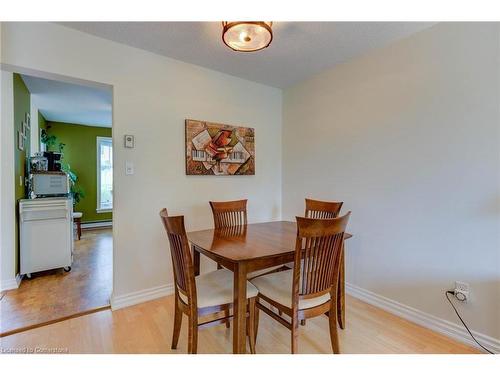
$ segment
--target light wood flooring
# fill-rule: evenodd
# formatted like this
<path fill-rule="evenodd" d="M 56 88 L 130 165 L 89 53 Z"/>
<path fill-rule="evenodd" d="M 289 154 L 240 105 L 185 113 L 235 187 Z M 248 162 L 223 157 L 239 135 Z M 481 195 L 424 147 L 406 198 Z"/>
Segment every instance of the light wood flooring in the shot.
<path fill-rule="evenodd" d="M 107 229 L 84 230 L 80 241 L 75 241 L 73 266 L 71 272 L 65 272 L 61 269 L 33 274 L 33 278 L 29 280 L 25 278 L 18 289 L 7 291 L 0 301 L 0 336 L 16 330 L 58 319 L 108 305 L 112 289 L 112 229 Z"/>
<path fill-rule="evenodd" d="M 116 311 L 107 310 L 64 321 L 6 337 L 0 339 L 0 346 L 4 352 L 15 349 L 44 348 L 72 353 L 187 353 L 187 322 L 184 316 L 178 350 L 170 350 L 173 321 L 173 295 L 159 299 Z M 342 353 L 478 353 L 477 350 L 376 308 L 347 295 L 347 328 L 340 331 L 340 347 Z M 290 334 L 288 330 L 261 312 L 259 330 L 256 348 L 258 353 L 290 353 Z M 331 349 L 326 315 L 308 320 L 306 326 L 299 326 L 299 353 L 331 353 Z M 232 353 L 232 330 L 220 325 L 199 331 L 198 353 Z"/>

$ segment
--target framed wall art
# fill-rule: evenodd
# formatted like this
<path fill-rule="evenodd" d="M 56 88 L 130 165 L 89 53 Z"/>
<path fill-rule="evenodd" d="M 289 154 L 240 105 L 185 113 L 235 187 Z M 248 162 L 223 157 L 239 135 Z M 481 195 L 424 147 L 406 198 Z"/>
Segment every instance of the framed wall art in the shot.
<path fill-rule="evenodd" d="M 18 131 L 17 134 L 18 145 L 17 145 L 19 150 L 22 151 L 24 150 L 25 146 L 25 138 L 24 134 L 20 131 Z"/>
<path fill-rule="evenodd" d="M 186 175 L 216 175 L 220 176 L 229 175 L 255 175 L 255 131 L 253 128 L 229 125 L 204 121 L 187 119 L 185 122 L 185 139 Z"/>

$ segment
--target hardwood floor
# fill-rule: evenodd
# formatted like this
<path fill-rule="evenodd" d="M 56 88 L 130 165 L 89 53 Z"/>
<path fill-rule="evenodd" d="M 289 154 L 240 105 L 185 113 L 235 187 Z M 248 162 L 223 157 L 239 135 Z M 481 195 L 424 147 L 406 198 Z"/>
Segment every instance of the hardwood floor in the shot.
<path fill-rule="evenodd" d="M 112 232 L 110 228 L 84 231 L 80 241 L 75 241 L 74 258 L 71 272 L 65 272 L 61 269 L 33 274 L 33 278 L 29 280 L 25 278 L 18 289 L 7 291 L 0 301 L 1 318 L 0 323 L 0 335 L 4 335 L 16 330 L 69 316 L 109 305 L 109 300 L 112 289 Z"/>
<path fill-rule="evenodd" d="M 0 346 L 4 352 L 15 350 L 25 351 L 30 348 L 44 348 L 61 352 L 78 353 L 187 353 L 187 322 L 184 316 L 179 343 L 177 350 L 170 350 L 173 321 L 173 295 L 113 312 L 108 310 L 68 320 L 6 337 L 0 339 Z M 347 328 L 339 331 L 340 353 L 478 353 L 477 350 L 376 308 L 347 295 Z M 290 353 L 290 332 L 265 314 L 260 314 L 260 324 L 256 347 L 257 353 Z M 307 320 L 307 325 L 299 327 L 299 341 L 298 345 L 300 353 L 332 353 L 328 331 L 328 320 L 325 315 Z M 222 325 L 199 331 L 198 353 L 232 353 L 232 330 Z"/>

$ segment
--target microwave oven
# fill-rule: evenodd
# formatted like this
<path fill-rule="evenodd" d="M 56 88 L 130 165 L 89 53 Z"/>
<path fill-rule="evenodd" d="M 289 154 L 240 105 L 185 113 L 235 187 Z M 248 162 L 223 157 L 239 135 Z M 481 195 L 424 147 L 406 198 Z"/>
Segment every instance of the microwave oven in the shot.
<path fill-rule="evenodd" d="M 63 172 L 41 172 L 37 173 L 33 173 L 32 178 L 32 189 L 33 193 L 37 196 L 61 196 L 68 195 L 70 191 L 69 179 L 67 174 Z"/>

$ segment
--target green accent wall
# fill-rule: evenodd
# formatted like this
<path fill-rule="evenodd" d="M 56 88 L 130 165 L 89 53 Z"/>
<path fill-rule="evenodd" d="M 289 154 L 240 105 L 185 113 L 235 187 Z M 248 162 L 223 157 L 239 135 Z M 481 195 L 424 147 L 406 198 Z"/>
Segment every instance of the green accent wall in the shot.
<path fill-rule="evenodd" d="M 112 137 L 112 128 L 107 128 L 72 124 L 47 121 L 46 126 L 48 135 L 55 135 L 59 141 L 65 144 L 63 152 L 63 161 L 68 164 L 78 177 L 78 181 L 86 196 L 75 206 L 75 211 L 83 212 L 82 222 L 110 221 L 112 218 L 112 213 L 97 213 L 97 137 Z"/>
<path fill-rule="evenodd" d="M 15 265 L 16 273 L 19 273 L 19 237 L 18 214 L 18 200 L 27 197 L 27 189 L 24 183 L 27 172 L 27 163 L 29 159 L 30 151 L 30 131 L 26 131 L 26 137 L 24 143 L 24 150 L 18 149 L 18 132 L 23 130 L 23 124 L 26 114 L 30 112 L 30 93 L 20 75 L 14 73 L 13 80 L 14 119 L 14 138 L 15 182 L 16 218 L 15 229 L 16 233 L 15 240 L 15 247 L 16 251 L 15 260 Z M 22 178 L 23 183 L 20 185 L 20 178 Z"/>

